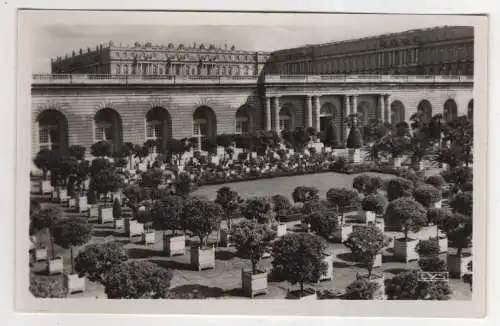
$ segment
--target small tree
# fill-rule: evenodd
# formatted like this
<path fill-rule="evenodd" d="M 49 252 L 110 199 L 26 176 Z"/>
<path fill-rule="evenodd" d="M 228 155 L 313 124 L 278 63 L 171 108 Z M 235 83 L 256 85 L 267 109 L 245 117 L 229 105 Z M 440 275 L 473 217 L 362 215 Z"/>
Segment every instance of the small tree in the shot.
<path fill-rule="evenodd" d="M 389 299 L 394 300 L 448 300 L 452 292 L 448 282 L 443 281 L 431 282 L 420 282 L 418 274 L 421 272 L 417 270 L 411 270 L 406 272 L 400 273 L 393 277 L 389 282 L 386 293 Z"/>
<path fill-rule="evenodd" d="M 369 280 L 365 278 L 358 278 L 353 282 L 349 284 L 346 288 L 344 298 L 348 300 L 372 300 L 375 294 L 378 289 L 378 284 Z"/>
<path fill-rule="evenodd" d="M 441 174 L 446 181 L 447 182 L 453 185 L 451 192 L 452 194 L 456 194 L 460 191 L 463 191 L 464 186 L 472 182 L 473 180 L 473 173 L 472 168 L 468 167 L 456 167 L 455 169 L 442 171 Z"/>
<path fill-rule="evenodd" d="M 369 185 L 371 181 L 371 176 L 367 174 L 362 174 L 355 177 L 354 177 L 352 186 L 355 189 L 360 193 L 365 194 L 366 189 Z"/>
<path fill-rule="evenodd" d="M 141 187 L 135 184 L 131 185 L 128 185 L 123 191 L 124 196 L 127 198 L 127 205 L 132 211 L 135 218 L 138 214 L 138 210 L 140 203 L 151 198 L 151 189 L 147 188 Z"/>
<path fill-rule="evenodd" d="M 190 175 L 184 172 L 179 174 L 175 182 L 175 193 L 180 196 L 185 197 L 187 197 L 191 191 L 193 191 L 194 187 L 194 184 L 190 177 Z"/>
<path fill-rule="evenodd" d="M 473 199 L 472 192 L 464 192 L 458 194 L 454 196 L 450 203 L 450 207 L 454 210 L 453 211 L 464 215 L 471 216 L 472 216 L 473 212 Z"/>
<path fill-rule="evenodd" d="M 54 225 L 62 218 L 62 213 L 60 209 L 52 207 L 44 208 L 35 211 L 31 217 L 31 223 L 30 227 L 34 232 L 38 232 L 44 230 L 47 232 L 50 240 L 51 248 L 51 255 L 53 259 L 55 256 L 53 230 Z"/>
<path fill-rule="evenodd" d="M 437 226 L 436 240 L 440 239 L 439 238 L 439 231 L 443 226 L 447 219 L 450 218 L 451 214 L 449 211 L 441 208 L 431 208 L 427 210 L 427 219 L 428 223 L 431 223 Z"/>
<path fill-rule="evenodd" d="M 186 226 L 186 228 L 199 238 L 200 242 L 200 248 L 201 248 L 207 245 L 208 236 L 212 232 L 217 229 L 220 224 L 221 219 L 223 215 L 223 211 L 220 205 L 202 198 L 191 198 L 186 200 L 185 204 L 183 208 L 182 218 Z"/>
<path fill-rule="evenodd" d="M 385 205 L 386 207 L 386 202 L 383 196 L 379 195 L 367 195 L 361 202 L 361 207 L 363 211 L 369 211 L 373 212 L 378 215 L 380 215 L 384 213 Z"/>
<path fill-rule="evenodd" d="M 337 215 L 331 210 L 325 210 L 321 209 L 313 212 L 307 216 L 307 221 L 310 226 L 311 230 L 320 236 L 326 239 L 329 239 L 333 232 L 337 230 L 339 226 Z"/>
<path fill-rule="evenodd" d="M 327 124 L 324 136 L 322 140 L 325 146 L 329 146 L 333 148 L 338 148 L 339 146 L 339 142 L 337 134 L 337 129 L 336 127 L 333 119 L 331 119 Z"/>
<path fill-rule="evenodd" d="M 43 180 L 47 180 L 47 173 L 52 167 L 53 153 L 51 150 L 47 149 L 43 149 L 39 151 L 34 159 L 34 163 L 36 167 L 42 170 L 43 176 Z"/>
<path fill-rule="evenodd" d="M 237 192 L 228 187 L 221 187 L 217 192 L 217 196 L 215 202 L 221 206 L 224 212 L 224 216 L 227 223 L 228 230 L 231 231 L 232 224 L 232 220 L 235 215 L 238 211 L 243 201 Z"/>
<path fill-rule="evenodd" d="M 327 200 L 333 205 L 336 206 L 341 217 L 341 225 L 345 224 L 344 223 L 344 217 L 345 209 L 348 207 L 356 204 L 358 200 L 358 195 L 356 191 L 344 188 L 333 188 L 328 190 L 326 196 Z"/>
<path fill-rule="evenodd" d="M 472 217 L 464 215 L 457 213 L 455 213 L 443 222 L 442 225 L 443 232 L 447 234 L 449 240 L 453 242 L 457 248 L 457 256 L 461 257 L 463 248 L 467 248 L 470 244 L 472 240 L 472 232 L 473 224 Z"/>
<path fill-rule="evenodd" d="M 89 204 L 92 205 L 96 204 L 97 202 L 97 198 L 95 190 L 89 190 L 87 194 L 87 199 Z"/>
<path fill-rule="evenodd" d="M 110 168 L 102 170 L 92 177 L 90 184 L 90 189 L 95 190 L 99 194 L 103 194 L 107 198 L 109 193 L 117 191 L 122 184 L 122 180 L 121 179 L 116 172 L 114 168 Z M 105 199 L 105 205 L 108 203 Z"/>
<path fill-rule="evenodd" d="M 388 224 L 392 225 L 399 224 L 404 235 L 405 241 L 408 241 L 408 234 L 410 231 L 417 232 L 427 223 L 427 213 L 424 207 L 419 203 L 408 197 L 403 197 L 393 200 L 388 206 L 385 214 L 385 218 Z"/>
<path fill-rule="evenodd" d="M 399 178 L 394 178 L 387 181 L 386 185 L 387 197 L 390 202 L 398 198 L 403 197 L 407 197 L 412 195 L 413 187 L 413 183 L 406 179 L 397 177 Z"/>
<path fill-rule="evenodd" d="M 416 251 L 419 255 L 419 259 L 418 263 L 420 267 L 423 271 L 430 272 L 441 272 L 446 271 L 446 266 L 444 261 L 439 258 L 440 249 L 437 241 L 431 240 L 420 240 L 416 247 Z"/>
<path fill-rule="evenodd" d="M 255 220 L 259 223 L 266 224 L 271 224 L 274 220 L 274 206 L 273 202 L 271 198 L 265 197 L 254 197 L 246 200 L 246 201 L 241 210 L 242 215 L 246 218 L 251 220 Z"/>
<path fill-rule="evenodd" d="M 352 252 L 356 256 L 363 262 L 368 271 L 368 279 L 371 279 L 373 266 L 377 255 L 381 254 L 382 250 L 387 247 L 390 241 L 378 227 L 371 225 L 366 227 L 358 228 L 351 233 L 350 234 L 345 244 Z"/>
<path fill-rule="evenodd" d="M 170 230 L 172 236 L 175 236 L 178 231 L 186 229 L 183 218 L 183 211 L 185 203 L 183 198 L 179 196 L 170 195 L 168 196 L 163 196 L 161 199 L 154 201 L 153 206 L 151 211 L 151 215 L 153 220 L 153 228 L 157 230 L 163 230 L 165 235 L 166 230 Z"/>
<path fill-rule="evenodd" d="M 441 189 L 445 182 L 444 178 L 440 175 L 432 175 L 434 176 L 430 176 L 424 181 L 428 184 L 433 186 L 438 189 Z"/>
<path fill-rule="evenodd" d="M 325 251 L 327 247 L 326 241 L 322 238 L 316 235 L 308 233 L 299 233 L 295 234 L 287 234 L 276 241 L 273 245 L 272 253 L 273 259 L 272 264 L 275 271 L 286 280 L 293 284 L 299 283 L 301 297 L 304 293 L 304 284 L 317 282 L 326 271 L 328 267 L 323 260 Z"/>
<path fill-rule="evenodd" d="M 114 201 L 113 204 L 113 218 L 116 220 L 121 219 L 122 215 L 122 210 L 120 202 L 117 197 Z"/>
<path fill-rule="evenodd" d="M 319 200 L 319 191 L 317 188 L 313 187 L 301 186 L 297 186 L 294 190 L 292 194 L 292 198 L 295 203 L 306 203 L 306 202 Z"/>
<path fill-rule="evenodd" d="M 75 269 L 80 277 L 86 276 L 90 281 L 104 283 L 107 276 L 113 266 L 120 263 L 128 260 L 127 252 L 123 245 L 114 241 L 109 242 L 88 244 L 80 251 L 75 260 Z"/>
<path fill-rule="evenodd" d="M 162 298 L 166 298 L 172 277 L 171 271 L 163 268 L 152 262 L 140 260 L 141 261 L 125 261 L 111 266 L 110 271 L 103 283 L 105 288 L 105 292 L 109 299 L 139 299 L 150 298 L 155 299 Z"/>
<path fill-rule="evenodd" d="M 274 204 L 274 211 L 276 215 L 278 222 L 280 219 L 280 217 L 286 216 L 291 208 L 291 204 L 288 198 L 282 195 L 278 194 L 271 197 Z"/>
<path fill-rule="evenodd" d="M 442 198 L 441 193 L 442 192 L 433 186 L 424 184 L 415 188 L 413 195 L 416 201 L 423 205 L 425 208 L 429 208 L 435 203 L 441 200 Z"/>
<path fill-rule="evenodd" d="M 53 226 L 52 231 L 54 239 L 55 244 L 65 249 L 70 249 L 71 273 L 74 273 L 75 269 L 74 268 L 73 247 L 83 245 L 89 241 L 91 233 L 92 227 L 88 224 L 86 220 L 80 219 L 61 219 Z"/>
<path fill-rule="evenodd" d="M 271 229 L 269 225 L 257 223 L 255 220 L 251 221 L 244 220 L 234 228 L 231 233 L 233 241 L 237 249 L 239 254 L 251 261 L 252 267 L 252 274 L 257 274 L 257 265 L 268 247 L 271 241 L 275 237 L 275 232 Z"/>
<path fill-rule="evenodd" d="M 146 146 L 135 145 L 133 150 L 135 158 L 136 157 L 140 159 L 139 160 L 142 164 L 143 159 L 147 157 L 148 156 L 150 152 L 148 147 Z"/>
<path fill-rule="evenodd" d="M 99 141 L 91 146 L 91 154 L 96 157 L 111 157 L 113 152 L 113 147 L 111 143 L 107 141 Z"/>

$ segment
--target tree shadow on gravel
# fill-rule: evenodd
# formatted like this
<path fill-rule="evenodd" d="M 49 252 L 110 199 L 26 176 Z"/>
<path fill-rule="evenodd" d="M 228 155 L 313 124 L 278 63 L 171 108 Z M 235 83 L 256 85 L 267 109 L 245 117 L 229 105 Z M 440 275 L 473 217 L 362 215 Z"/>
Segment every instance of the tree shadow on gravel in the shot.
<path fill-rule="evenodd" d="M 202 285 L 196 284 L 185 284 L 187 285 L 182 285 L 174 288 L 170 290 L 168 297 L 172 299 L 197 299 L 214 298 L 218 298 L 223 297 L 226 292 L 222 289 L 217 287 L 210 287 Z"/>
<path fill-rule="evenodd" d="M 193 271 L 195 270 L 191 264 L 169 260 L 149 260 L 154 263 L 155 263 L 160 266 L 167 269 L 178 270 Z"/>

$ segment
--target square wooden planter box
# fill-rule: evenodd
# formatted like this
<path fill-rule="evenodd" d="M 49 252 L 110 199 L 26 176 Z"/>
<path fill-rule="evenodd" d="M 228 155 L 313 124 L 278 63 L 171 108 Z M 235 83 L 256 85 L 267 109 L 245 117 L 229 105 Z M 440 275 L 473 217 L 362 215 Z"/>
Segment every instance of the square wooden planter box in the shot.
<path fill-rule="evenodd" d="M 111 199 L 114 204 L 115 199 L 119 199 L 118 200 L 121 206 L 122 204 L 123 206 L 123 196 L 121 192 L 117 192 L 115 193 L 111 193 Z"/>
<path fill-rule="evenodd" d="M 49 259 L 47 262 L 47 271 L 49 275 L 61 274 L 63 271 L 63 258 L 61 257 L 56 257 L 52 259 Z"/>
<path fill-rule="evenodd" d="M 80 213 L 88 210 L 89 208 L 88 202 L 87 200 L 87 196 L 81 196 L 76 199 L 76 211 Z"/>
<path fill-rule="evenodd" d="M 433 204 L 433 208 L 440 208 L 438 209 L 442 208 L 442 199 L 438 201 Z"/>
<path fill-rule="evenodd" d="M 469 272 L 468 269 L 468 265 L 472 260 L 473 256 L 469 254 L 465 254 L 460 257 L 456 255 L 448 255 L 447 258 L 447 268 L 449 273 L 449 277 L 452 278 L 463 278 L 464 275 Z"/>
<path fill-rule="evenodd" d="M 85 277 L 81 277 L 80 278 L 78 274 L 69 274 L 65 276 L 67 289 L 69 294 L 81 292 L 84 292 L 86 288 L 86 279 Z"/>
<path fill-rule="evenodd" d="M 42 195 L 45 194 L 50 193 L 54 190 L 50 182 L 50 180 L 43 180 L 41 181 L 40 182 L 40 192 Z"/>
<path fill-rule="evenodd" d="M 215 268 L 215 248 L 202 249 L 195 247 L 190 250 L 191 255 L 190 260 L 192 266 L 199 271 L 204 269 Z"/>
<path fill-rule="evenodd" d="M 125 226 L 124 219 L 122 218 L 118 219 L 114 219 L 113 221 L 114 225 L 113 228 L 117 230 L 124 229 L 124 224 Z"/>
<path fill-rule="evenodd" d="M 96 206 L 90 205 L 88 211 L 88 218 L 91 219 L 98 218 L 99 216 L 99 208 Z"/>
<path fill-rule="evenodd" d="M 376 219 L 376 215 L 375 212 L 370 211 L 358 210 L 358 215 L 362 223 L 375 223 Z"/>
<path fill-rule="evenodd" d="M 353 226 L 349 224 L 344 224 L 339 227 L 339 229 L 334 232 L 334 239 L 342 243 L 346 241 L 347 240 L 349 235 L 353 232 Z"/>
<path fill-rule="evenodd" d="M 38 249 L 34 249 L 33 254 L 34 255 L 34 259 L 37 263 L 39 261 L 43 261 L 47 260 L 48 256 L 48 252 L 47 248 L 36 248 Z"/>
<path fill-rule="evenodd" d="M 281 237 L 285 235 L 287 232 L 286 224 L 284 223 L 280 223 L 278 224 L 277 224 L 273 227 L 276 233 L 277 238 L 278 237 Z"/>
<path fill-rule="evenodd" d="M 404 238 L 394 239 L 394 246 L 393 248 L 395 257 L 400 259 L 407 264 L 409 261 L 418 260 L 419 256 L 415 250 L 417 245 L 419 241 L 415 239 L 410 239 L 406 242 Z"/>
<path fill-rule="evenodd" d="M 144 231 L 144 225 L 136 220 L 125 219 L 125 232 L 129 237 L 131 236 L 142 235 L 142 234 Z"/>
<path fill-rule="evenodd" d="M 319 281 L 333 280 L 333 267 L 334 255 L 332 254 L 327 254 L 329 255 L 325 255 L 323 259 L 323 262 L 327 264 L 327 269 L 320 277 Z"/>
<path fill-rule="evenodd" d="M 69 198 L 67 203 L 67 207 L 71 209 L 76 209 L 76 198 Z"/>
<path fill-rule="evenodd" d="M 361 154 L 359 149 L 348 149 L 348 160 L 350 163 L 354 163 L 356 164 L 361 162 Z"/>
<path fill-rule="evenodd" d="M 221 229 L 220 232 L 220 240 L 219 242 L 221 247 L 228 247 L 233 246 L 233 243 L 231 241 L 231 237 L 229 231 L 225 229 Z"/>
<path fill-rule="evenodd" d="M 64 203 L 68 201 L 69 199 L 67 192 L 67 190 L 62 188 L 57 188 L 56 190 L 57 198 L 57 202 L 62 203 Z"/>
<path fill-rule="evenodd" d="M 428 226 L 423 226 L 418 232 L 414 233 L 410 232 L 409 235 L 410 236 L 419 240 L 428 240 L 436 236 L 437 232 L 437 226 L 435 225 L 426 225 Z"/>
<path fill-rule="evenodd" d="M 391 159 L 391 163 L 393 168 L 400 168 L 402 164 L 403 158 L 401 157 L 396 157 Z"/>
<path fill-rule="evenodd" d="M 439 245 L 440 251 L 440 253 L 444 253 L 448 252 L 448 240 L 447 236 L 441 234 L 437 240 Z M 434 240 L 436 240 L 436 238 L 431 238 Z"/>
<path fill-rule="evenodd" d="M 375 222 L 375 226 L 376 226 L 383 232 L 385 232 L 385 222 L 383 218 L 377 218 Z"/>
<path fill-rule="evenodd" d="M 382 254 L 377 254 L 374 261 L 373 268 L 377 268 L 382 266 Z"/>
<path fill-rule="evenodd" d="M 101 224 L 113 222 L 113 212 L 112 207 L 108 207 L 104 208 L 105 207 L 99 207 L 98 210 L 98 223 Z"/>
<path fill-rule="evenodd" d="M 252 298 L 258 294 L 268 294 L 268 273 L 265 271 L 257 271 L 257 274 L 252 274 L 252 270 L 242 270 L 242 287 L 244 294 Z"/>
<path fill-rule="evenodd" d="M 185 253 L 185 245 L 186 239 L 185 235 L 173 236 L 175 237 L 168 235 L 164 235 L 163 238 L 163 247 L 165 252 L 170 256 L 180 255 L 184 255 Z"/>
<path fill-rule="evenodd" d="M 145 231 L 142 235 L 142 241 L 147 245 L 151 244 L 155 244 L 155 232 L 154 230 L 152 231 Z"/>

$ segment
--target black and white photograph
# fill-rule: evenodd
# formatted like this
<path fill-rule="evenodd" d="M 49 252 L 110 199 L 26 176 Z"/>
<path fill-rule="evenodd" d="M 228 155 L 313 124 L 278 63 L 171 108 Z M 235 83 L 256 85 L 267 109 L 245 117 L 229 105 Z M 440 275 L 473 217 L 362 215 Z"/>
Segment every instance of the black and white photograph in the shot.
<path fill-rule="evenodd" d="M 18 63 L 27 88 L 18 94 L 26 100 L 17 109 L 22 112 L 22 152 L 25 208 L 16 218 L 16 251 L 24 269 L 16 273 L 30 301 L 81 302 L 103 305 L 110 299 L 157 299 L 150 302 L 239 302 L 241 311 L 260 302 L 290 302 L 296 310 L 321 302 L 323 307 L 358 304 L 367 300 L 389 306 L 401 300 L 418 307 L 437 302 L 457 302 L 463 306 L 484 301 L 485 149 L 476 147 L 485 143 L 486 101 L 476 85 L 486 85 L 478 60 L 485 60 L 485 17 L 404 15 L 176 12 L 105 12 L 20 10 L 19 16 L 20 58 Z"/>

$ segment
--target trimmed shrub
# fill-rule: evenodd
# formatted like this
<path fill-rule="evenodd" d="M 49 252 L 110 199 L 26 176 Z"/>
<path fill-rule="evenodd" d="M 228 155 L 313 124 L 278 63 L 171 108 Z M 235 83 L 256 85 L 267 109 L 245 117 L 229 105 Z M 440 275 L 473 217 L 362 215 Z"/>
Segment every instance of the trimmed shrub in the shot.
<path fill-rule="evenodd" d="M 212 231 L 219 229 L 218 228 L 223 215 L 223 211 L 220 205 L 206 199 L 193 197 L 186 200 L 183 206 L 182 219 L 184 221 L 186 229 L 190 231 L 201 240 L 200 241 L 199 246 L 202 248 L 207 246 L 208 237 Z"/>
<path fill-rule="evenodd" d="M 316 211 L 307 216 L 306 222 L 311 225 L 311 231 L 312 231 L 325 238 L 325 239 L 329 239 L 333 232 L 335 232 L 339 227 L 337 215 L 333 211 L 319 210 L 321 211 Z"/>
<path fill-rule="evenodd" d="M 416 252 L 421 256 L 432 256 L 440 254 L 440 250 L 438 242 L 434 240 L 420 240 L 416 247 Z"/>
<path fill-rule="evenodd" d="M 450 206 L 453 210 L 453 211 L 464 215 L 471 216 L 472 216 L 473 212 L 473 199 L 472 192 L 465 192 L 455 195 L 453 198 L 450 202 Z"/>
<path fill-rule="evenodd" d="M 122 210 L 120 202 L 117 197 L 114 201 L 113 204 L 113 218 L 116 219 L 120 219 L 122 216 Z"/>
<path fill-rule="evenodd" d="M 333 188 L 327 191 L 326 197 L 330 204 L 337 207 L 341 218 L 341 224 L 345 223 L 344 222 L 344 209 L 357 203 L 358 199 L 358 195 L 356 191 L 344 188 Z"/>
<path fill-rule="evenodd" d="M 68 294 L 68 290 L 64 283 L 64 279 L 61 275 L 53 276 L 39 275 L 34 273 L 30 273 L 30 282 L 29 289 L 33 296 L 37 298 L 65 298 Z"/>
<path fill-rule="evenodd" d="M 128 255 L 126 250 L 121 243 L 113 241 L 108 242 L 88 244 L 80 251 L 75 260 L 75 268 L 80 277 L 85 276 L 91 281 L 103 283 L 111 269 L 115 265 L 128 260 Z"/>
<path fill-rule="evenodd" d="M 401 229 L 405 236 L 405 240 L 408 240 L 408 231 L 418 232 L 427 222 L 427 212 L 421 204 L 408 197 L 403 197 L 394 200 L 389 204 L 386 210 L 385 217 L 386 223 L 389 225 L 400 225 Z"/>
<path fill-rule="evenodd" d="M 423 282 L 419 281 L 418 276 L 419 270 L 412 270 L 398 274 L 391 279 L 386 289 L 386 293 L 389 299 L 394 300 L 448 300 L 452 292 L 448 282 L 441 281 L 433 282 Z"/>
<path fill-rule="evenodd" d="M 416 201 L 423 205 L 424 207 L 429 208 L 435 203 L 441 200 L 442 198 L 441 191 L 433 186 L 424 184 L 419 186 L 415 189 L 413 194 Z"/>
<path fill-rule="evenodd" d="M 441 188 L 445 183 L 445 182 L 444 178 L 440 175 L 432 175 L 434 176 L 429 176 L 425 181 L 426 183 L 435 187 L 438 189 L 442 189 Z"/>
<path fill-rule="evenodd" d="M 378 289 L 379 285 L 374 282 L 372 282 L 365 278 L 359 278 L 351 283 L 346 287 L 345 292 L 343 298 L 349 300 L 370 300 L 374 299 L 374 295 Z"/>
<path fill-rule="evenodd" d="M 400 177 L 394 178 L 387 181 L 386 184 L 387 197 L 390 202 L 401 197 L 407 197 L 412 195 L 413 185 L 411 181 Z"/>
<path fill-rule="evenodd" d="M 423 257 L 418 260 L 418 264 L 422 271 L 429 272 L 445 272 L 447 269 L 445 261 L 441 259 L 436 255 L 437 256 Z"/>
<path fill-rule="evenodd" d="M 384 213 L 385 205 L 386 207 L 386 202 L 384 197 L 380 195 L 370 195 L 365 197 L 364 197 L 361 203 L 362 210 L 367 211 L 371 211 L 379 215 Z"/>
<path fill-rule="evenodd" d="M 357 128 L 351 128 L 349 132 L 348 139 L 347 137 L 346 147 L 350 149 L 358 149 L 362 147 L 363 145 L 361 133 L 359 129 Z"/>

